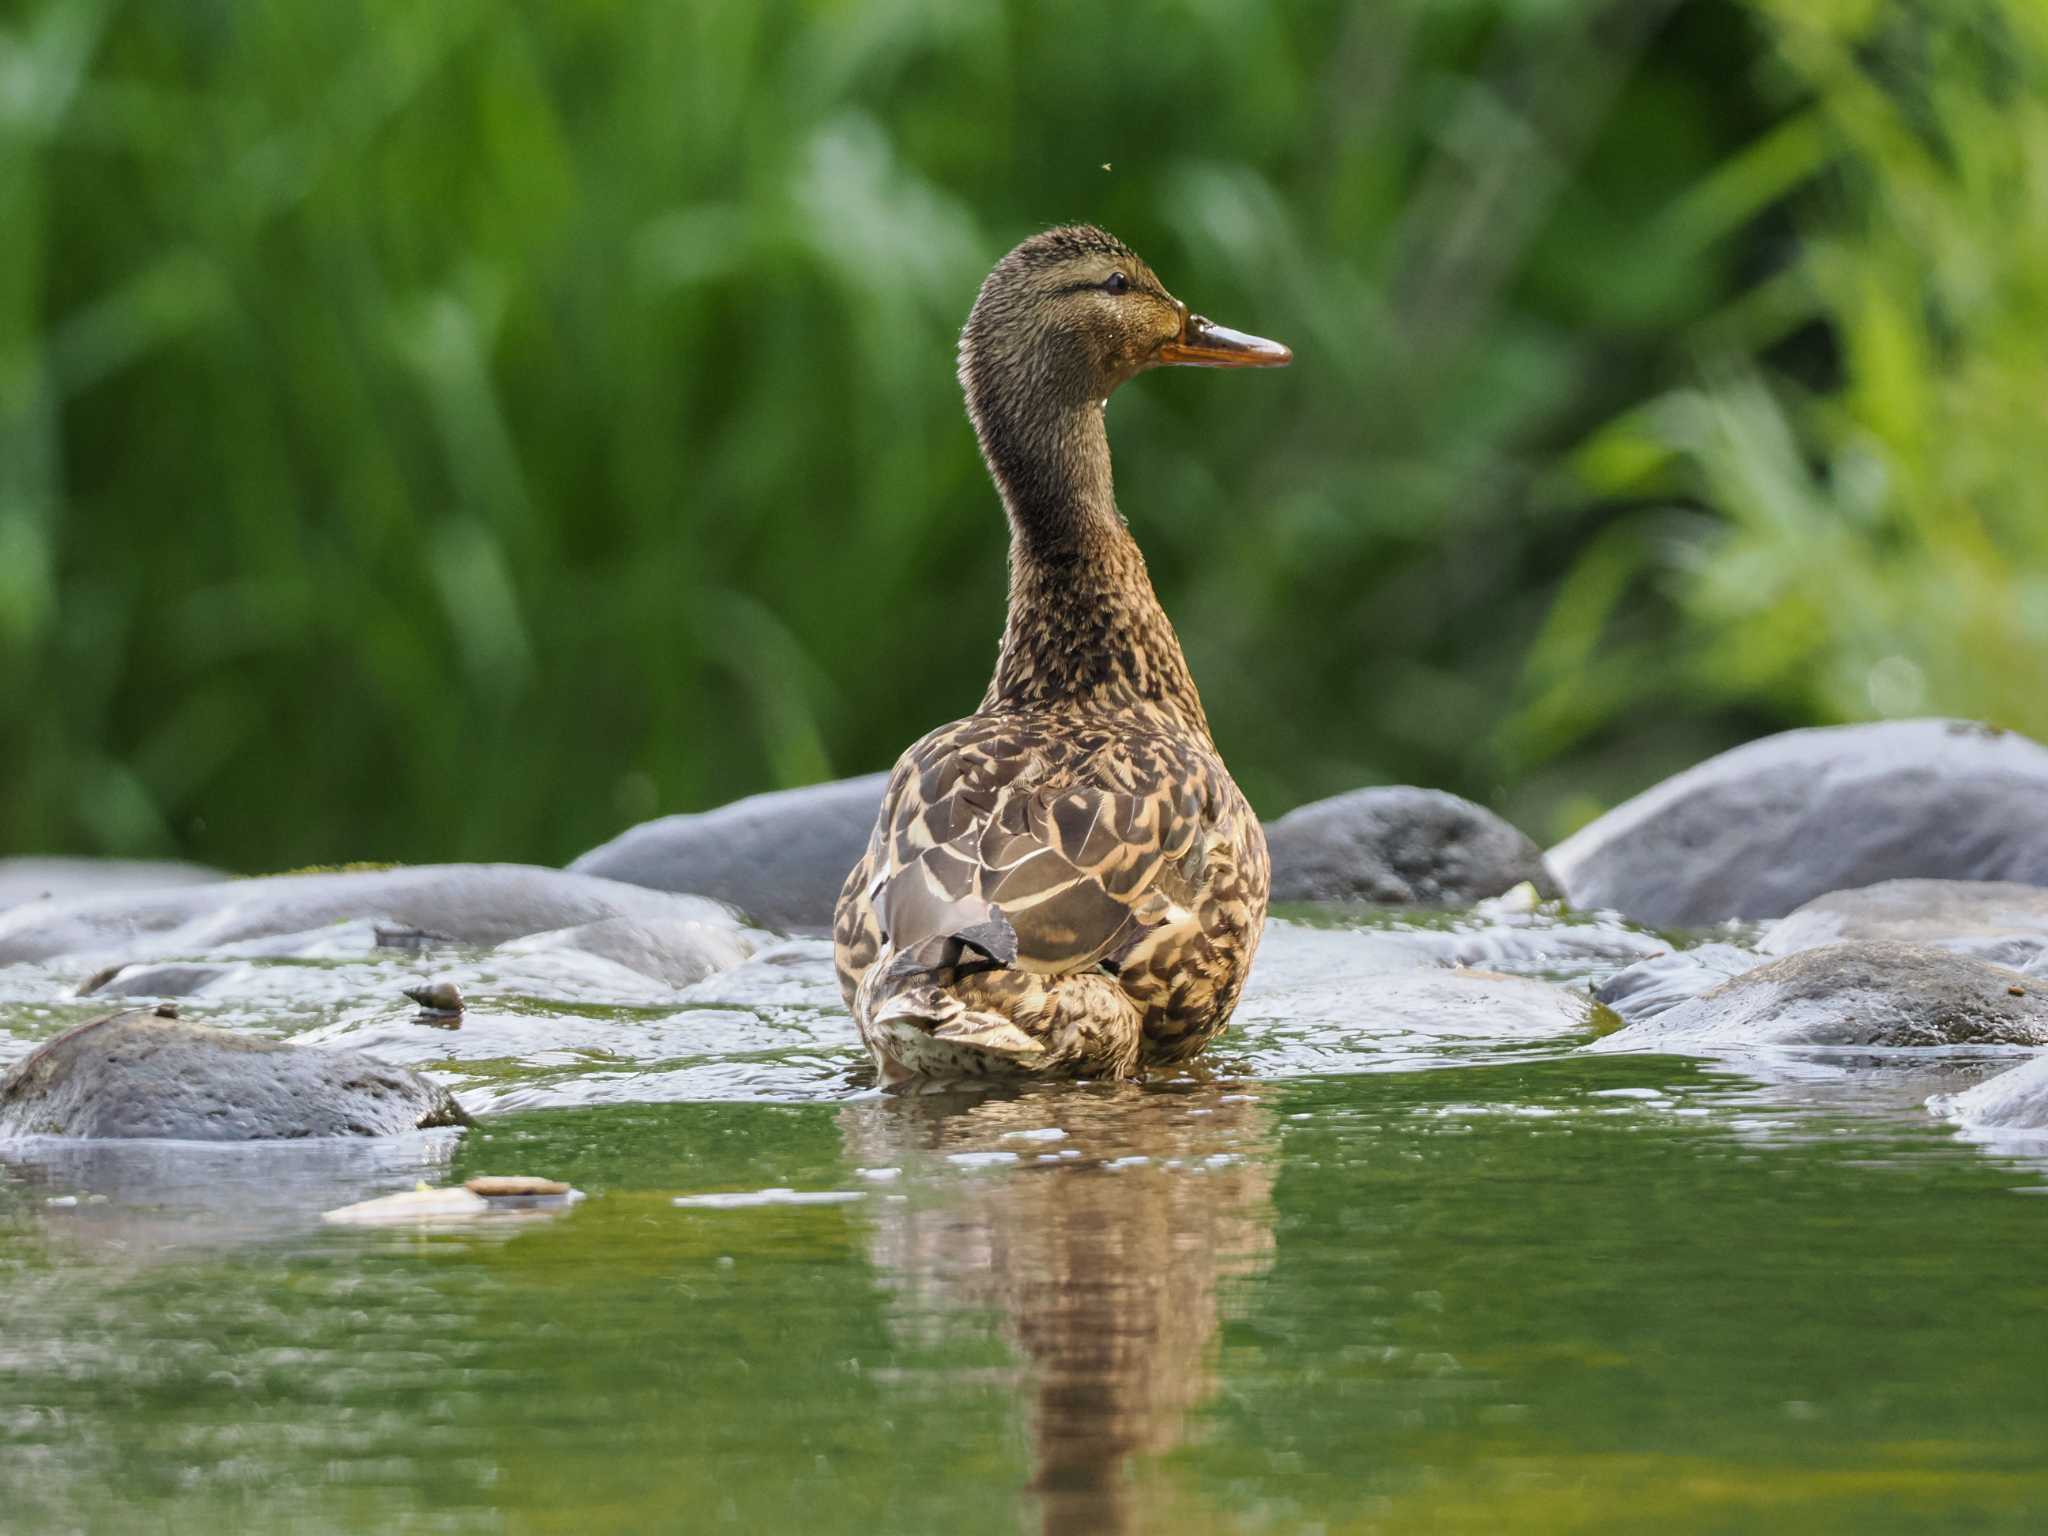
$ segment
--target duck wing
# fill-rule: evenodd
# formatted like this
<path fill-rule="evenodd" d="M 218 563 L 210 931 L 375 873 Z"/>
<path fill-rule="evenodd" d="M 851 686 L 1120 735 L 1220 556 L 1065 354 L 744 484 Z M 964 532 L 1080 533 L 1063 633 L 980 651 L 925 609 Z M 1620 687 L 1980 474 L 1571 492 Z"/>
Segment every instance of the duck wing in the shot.
<path fill-rule="evenodd" d="M 1055 731 L 1015 716 L 974 717 L 937 731 L 907 751 L 892 777 L 870 849 L 870 898 L 886 943 L 901 957 L 929 953 L 934 942 L 967 945 L 1000 965 L 1040 974 L 1066 974 L 1120 959 L 1145 932 L 1184 907 L 1202 887 L 1221 769 L 1196 744 L 1153 733 Z"/>

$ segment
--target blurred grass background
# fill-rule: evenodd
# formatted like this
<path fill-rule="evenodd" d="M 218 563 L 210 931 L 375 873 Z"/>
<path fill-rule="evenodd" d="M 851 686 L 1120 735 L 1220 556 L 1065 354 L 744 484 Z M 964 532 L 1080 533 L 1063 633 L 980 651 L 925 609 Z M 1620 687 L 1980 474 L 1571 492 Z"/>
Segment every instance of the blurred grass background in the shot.
<path fill-rule="evenodd" d="M 1034 227 L 1087 218 L 1123 234 L 1195 308 L 1295 345 L 1297 366 L 1274 376 L 1155 374 L 1113 404 L 1120 489 L 1240 781 L 1265 812 L 1371 781 L 1439 784 L 1497 805 L 1543 839 L 1715 748 L 1787 724 L 1946 710 L 2048 735 L 2048 352 L 2048 11 L 2035 0 L 1306 0 L 1260 11 L 1204 0 L 1042 6 L 947 0 L 432 0 L 13 0 L 0 33 L 0 851 L 177 853 L 248 870 L 350 859 L 567 858 L 638 818 L 888 764 L 905 742 L 977 701 L 1000 632 L 1004 533 L 952 380 L 953 339 L 986 267 Z"/>

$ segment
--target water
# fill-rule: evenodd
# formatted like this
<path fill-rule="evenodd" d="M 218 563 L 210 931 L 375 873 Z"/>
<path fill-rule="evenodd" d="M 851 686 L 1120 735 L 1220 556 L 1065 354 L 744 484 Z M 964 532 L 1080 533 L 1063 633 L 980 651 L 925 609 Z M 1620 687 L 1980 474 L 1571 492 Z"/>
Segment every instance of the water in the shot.
<path fill-rule="evenodd" d="M 0 1165 L 0 1526 L 18 1532 L 1261 1531 L 2035 1531 L 2048 1519 L 2045 1164 L 1963 1142 L 1921 1099 L 1989 1068 L 1983 1060 L 1725 1063 L 1576 1053 L 1603 1023 L 1576 1004 L 1564 1027 L 1502 982 L 1497 1032 L 1428 989 L 1460 947 L 1504 971 L 1583 983 L 1664 942 L 1622 927 L 1499 914 L 1281 927 L 1232 1045 L 1201 1073 L 1145 1087 L 1043 1086 L 997 1097 L 884 1099 L 869 1090 L 813 945 L 790 945 L 677 1001 L 600 1003 L 535 973 L 493 975 L 489 957 L 438 957 L 480 1001 L 460 1031 L 429 1031 L 388 997 L 419 957 L 276 963 L 263 1000 L 194 998 L 189 1016 L 353 1039 L 440 1069 L 494 1113 L 480 1130 L 344 1148 L 16 1147 Z M 380 1192 L 485 1173 L 549 1173 L 590 1195 L 571 1211 L 420 1230 L 323 1227 L 318 1211 Z M 17 971 L 0 1006 L 8 1057 L 79 1012 Z"/>

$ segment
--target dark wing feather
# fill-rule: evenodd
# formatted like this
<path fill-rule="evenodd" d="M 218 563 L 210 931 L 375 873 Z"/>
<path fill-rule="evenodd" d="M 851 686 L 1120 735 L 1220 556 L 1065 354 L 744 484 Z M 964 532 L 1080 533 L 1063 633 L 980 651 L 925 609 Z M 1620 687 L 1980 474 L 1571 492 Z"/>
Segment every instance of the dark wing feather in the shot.
<path fill-rule="evenodd" d="M 1043 974 L 1067 974 L 1119 956 L 1200 886 L 1216 773 L 1192 746 L 1145 732 L 1097 739 L 1084 754 L 1058 733 L 1033 731 L 1027 719 L 972 717 L 931 735 L 907 752 L 891 782 L 872 851 L 872 901 L 884 937 L 901 955 L 935 940 L 961 939 L 1004 964 Z"/>

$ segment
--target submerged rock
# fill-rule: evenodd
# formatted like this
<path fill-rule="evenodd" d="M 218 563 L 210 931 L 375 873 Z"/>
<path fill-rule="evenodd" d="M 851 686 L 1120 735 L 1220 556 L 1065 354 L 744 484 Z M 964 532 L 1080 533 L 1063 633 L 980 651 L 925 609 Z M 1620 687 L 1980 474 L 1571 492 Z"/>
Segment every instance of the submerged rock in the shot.
<path fill-rule="evenodd" d="M 313 1049 L 270 1041 L 140 1011 L 111 1015 L 80 1025 L 40 1045 L 0 1080 L 0 1137 L 157 1138 L 211 1142 L 389 1135 L 429 1127 L 468 1124 L 468 1118 L 446 1089 L 417 1074 L 352 1051 Z"/>
<path fill-rule="evenodd" d="M 2041 1056 L 1956 1094 L 1931 1099 L 1929 1108 L 1957 1121 L 1967 1130 L 2048 1134 L 2048 1056 Z"/>
<path fill-rule="evenodd" d="M 164 963 L 136 965 L 122 964 L 109 967 L 97 973 L 77 989 L 80 996 L 176 998 L 195 995 L 235 973 L 240 967 L 231 965 Z"/>
<path fill-rule="evenodd" d="M 1934 945 L 2022 969 L 2048 952 L 2048 888 L 2017 883 L 1911 879 L 1828 893 L 1802 906 L 1767 930 L 1758 943 L 1762 952 L 1780 955 L 1839 941 L 1883 939 Z"/>
<path fill-rule="evenodd" d="M 841 884 L 864 851 L 877 818 L 887 774 L 878 774 L 758 795 L 703 812 L 672 815 L 634 827 L 572 862 L 571 870 L 666 891 L 695 893 L 728 902 L 758 922 L 780 929 L 828 928 Z"/>
<path fill-rule="evenodd" d="M 525 937 L 499 946 L 500 954 L 537 955 L 570 951 L 596 956 L 671 987 L 684 988 L 745 962 L 756 952 L 760 935 L 727 922 L 711 923 L 682 919 L 647 921 L 634 918 L 612 918 Z"/>
<path fill-rule="evenodd" d="M 1551 850 L 1548 861 L 1570 900 L 1580 907 L 1614 909 L 1654 927 L 1704 926 L 1728 919 L 1774 919 L 1823 894 L 1903 877 L 2048 884 L 2048 749 L 2018 735 L 1962 722 L 1917 720 L 1786 732 L 1721 754 L 1626 802 Z"/>
<path fill-rule="evenodd" d="M 185 862 L 57 857 L 0 857 L 0 912 L 30 902 L 219 882 L 231 878 L 226 873 L 204 866 Z"/>
<path fill-rule="evenodd" d="M 1431 964 L 1427 956 L 1385 935 L 1275 921 L 1270 925 L 1231 1026 L 1216 1050 L 1223 1055 L 1249 1042 L 1264 1047 L 1283 1042 L 1290 1063 L 1308 1068 L 1313 1057 L 1345 1056 L 1365 1041 L 1422 1046 L 1434 1041 L 1508 1040 L 1562 1036 L 1588 1027 L 1590 1008 L 1586 995 L 1537 979 Z"/>
<path fill-rule="evenodd" d="M 1405 786 L 1363 788 L 1297 808 L 1266 828 L 1273 866 L 1274 901 L 1364 901 L 1439 906 L 1462 905 L 1499 895 L 1527 881 L 1543 896 L 1556 890 L 1538 847 L 1524 834 L 1486 808 L 1446 792 Z"/>
<path fill-rule="evenodd" d="M 1766 963 L 1594 1043 L 1591 1050 L 1662 1051 L 1796 1045 L 1891 1047 L 2048 1044 L 2048 987 L 2017 972 L 1938 948 L 1885 941 L 1841 943 L 1804 951 Z"/>
<path fill-rule="evenodd" d="M 557 870 L 518 865 L 444 865 L 255 878 L 143 893 L 78 898 L 23 907 L 0 916 L 0 965 L 118 949 L 125 960 L 197 954 L 229 945 L 244 945 L 351 921 L 423 931 L 459 944 L 486 945 L 611 918 L 632 918 L 651 923 L 684 921 L 738 930 L 738 919 L 715 902 Z"/>
<path fill-rule="evenodd" d="M 1687 949 L 1672 950 L 1640 960 L 1614 975 L 1594 992 L 1594 998 L 1628 1023 L 1655 1017 L 1720 984 L 1758 967 L 1758 955 L 1733 944 L 1710 943 Z"/>

